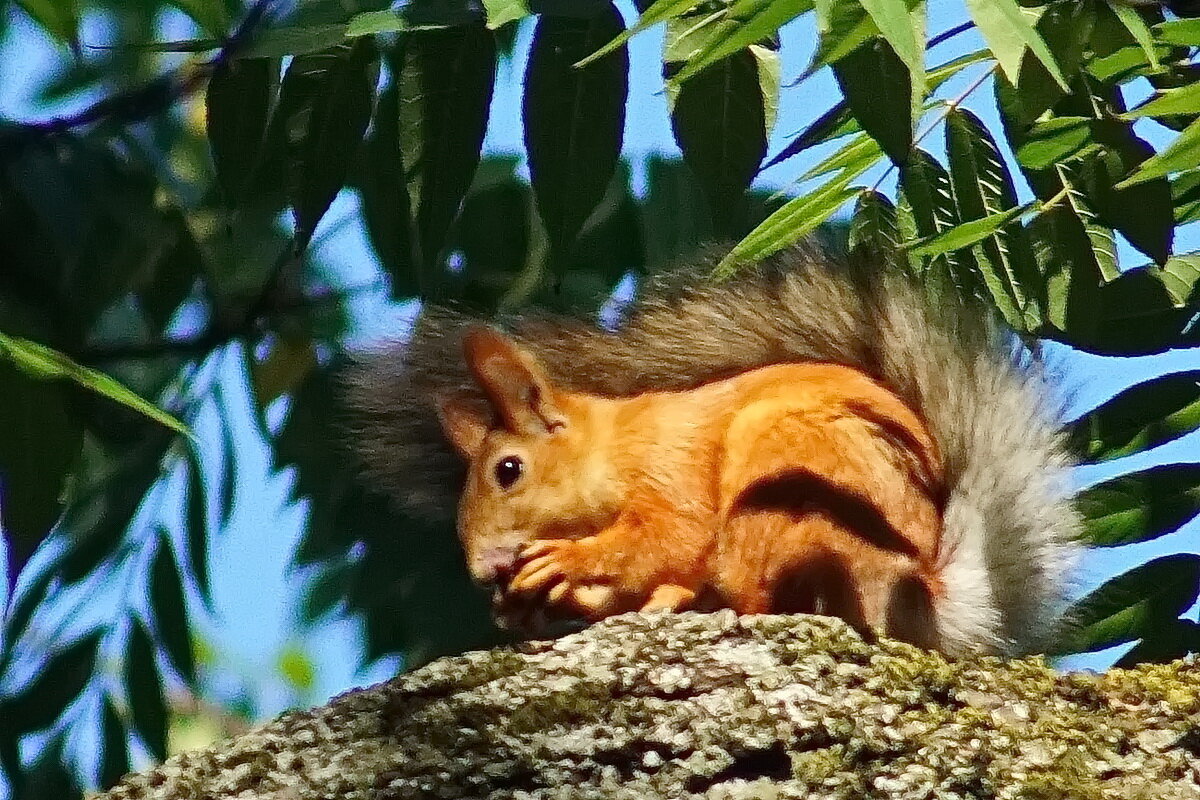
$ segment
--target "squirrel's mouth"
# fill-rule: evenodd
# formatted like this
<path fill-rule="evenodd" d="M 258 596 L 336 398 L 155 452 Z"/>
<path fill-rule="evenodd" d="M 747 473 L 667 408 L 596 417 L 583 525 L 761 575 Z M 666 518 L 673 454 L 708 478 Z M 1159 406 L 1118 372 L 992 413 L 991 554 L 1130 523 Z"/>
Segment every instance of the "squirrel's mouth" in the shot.
<path fill-rule="evenodd" d="M 536 638 L 553 638 L 581 630 L 587 625 L 587 621 L 560 608 L 549 606 L 532 597 L 511 595 L 497 585 L 492 593 L 492 615 L 494 623 L 501 629 L 527 639 Z"/>

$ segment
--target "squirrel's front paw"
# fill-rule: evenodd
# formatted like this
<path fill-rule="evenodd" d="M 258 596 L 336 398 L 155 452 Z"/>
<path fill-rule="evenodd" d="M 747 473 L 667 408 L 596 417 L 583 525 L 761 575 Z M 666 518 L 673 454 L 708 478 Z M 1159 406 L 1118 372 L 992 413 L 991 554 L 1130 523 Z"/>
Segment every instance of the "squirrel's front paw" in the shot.
<path fill-rule="evenodd" d="M 593 555 L 587 541 L 565 540 L 538 540 L 526 547 L 521 553 L 519 570 L 507 586 L 507 593 L 518 595 L 543 594 L 548 604 L 565 606 L 591 617 L 605 614 L 613 603 L 614 591 L 595 570 Z"/>

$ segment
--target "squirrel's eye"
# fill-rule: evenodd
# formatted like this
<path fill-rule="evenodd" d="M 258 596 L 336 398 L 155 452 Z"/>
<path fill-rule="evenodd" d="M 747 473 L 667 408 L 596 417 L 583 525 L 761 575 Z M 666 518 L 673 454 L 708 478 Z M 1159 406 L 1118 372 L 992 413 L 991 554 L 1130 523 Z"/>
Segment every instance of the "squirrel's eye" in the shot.
<path fill-rule="evenodd" d="M 501 489 L 506 489 L 511 487 L 522 475 L 524 466 L 522 460 L 516 456 L 508 456 L 499 460 L 495 466 L 495 477 L 497 482 Z"/>

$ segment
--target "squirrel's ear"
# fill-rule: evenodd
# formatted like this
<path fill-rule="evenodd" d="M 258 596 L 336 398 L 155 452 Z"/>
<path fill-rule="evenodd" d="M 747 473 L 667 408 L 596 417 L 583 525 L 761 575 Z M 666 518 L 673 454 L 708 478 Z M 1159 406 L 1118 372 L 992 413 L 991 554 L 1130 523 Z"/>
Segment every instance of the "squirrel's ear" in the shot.
<path fill-rule="evenodd" d="M 462 395 L 450 394 L 438 396 L 436 400 L 439 419 L 442 429 L 457 452 L 467 461 L 472 460 L 478 452 L 490 427 L 490 414 L 484 409 L 479 407 L 479 402 L 473 403 Z"/>
<path fill-rule="evenodd" d="M 505 428 L 515 433 L 536 433 L 549 431 L 564 424 L 565 420 L 556 405 L 554 389 L 543 369 L 536 359 L 503 334 L 486 327 L 472 327 L 464 336 L 463 345 L 467 364 L 478 385 L 485 393 Z"/>

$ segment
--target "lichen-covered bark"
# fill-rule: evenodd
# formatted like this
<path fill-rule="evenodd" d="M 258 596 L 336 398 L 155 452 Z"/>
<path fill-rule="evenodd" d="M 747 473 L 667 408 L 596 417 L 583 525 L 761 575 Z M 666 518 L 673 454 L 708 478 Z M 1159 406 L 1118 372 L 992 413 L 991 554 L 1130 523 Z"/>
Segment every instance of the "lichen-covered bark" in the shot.
<path fill-rule="evenodd" d="M 239 798 L 400 800 L 404 798 L 970 798 L 1155 799 L 1200 798 L 1200 666 L 1195 661 L 1096 675 L 1053 673 L 1038 658 L 1009 662 L 987 659 L 952 661 L 896 643 L 867 644 L 840 622 L 813 617 L 739 617 L 726 613 L 626 615 L 559 640 L 444 659 L 380 685 L 340 696 L 323 707 L 284 716 L 235 739 L 177 757 L 145 773 L 130 776 L 104 798 Z"/>

